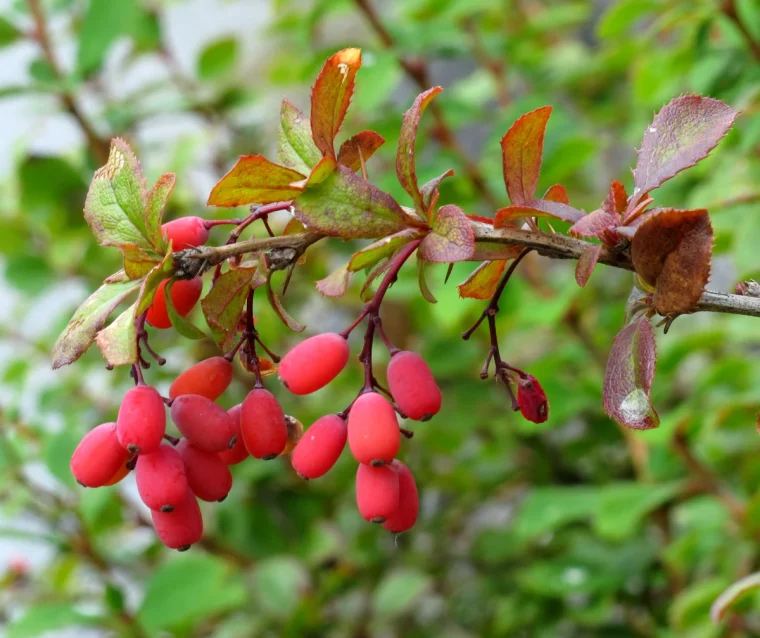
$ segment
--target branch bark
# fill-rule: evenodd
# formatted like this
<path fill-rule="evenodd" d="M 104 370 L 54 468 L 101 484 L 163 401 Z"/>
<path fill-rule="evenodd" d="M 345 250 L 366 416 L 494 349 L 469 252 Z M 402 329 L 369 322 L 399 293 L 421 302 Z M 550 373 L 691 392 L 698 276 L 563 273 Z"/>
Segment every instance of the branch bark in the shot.
<path fill-rule="evenodd" d="M 577 260 L 591 243 L 560 234 L 512 228 L 495 228 L 485 223 L 473 221 L 472 226 L 477 244 L 494 246 L 503 245 L 505 252 L 512 246 L 531 248 L 540 255 L 554 259 Z M 179 269 L 193 273 L 200 269 L 188 266 L 188 262 L 201 263 L 201 269 L 211 267 L 231 257 L 245 254 L 270 252 L 274 250 L 291 249 L 297 258 L 310 246 L 328 236 L 314 231 L 307 231 L 302 233 L 282 236 L 251 239 L 233 244 L 215 247 L 203 247 L 195 250 L 176 253 L 175 263 Z M 709 312 L 760 317 L 760 298 L 705 290 L 694 312 Z M 626 252 L 617 252 L 604 248 L 600 256 L 599 263 L 624 270 L 635 271 L 630 257 Z"/>

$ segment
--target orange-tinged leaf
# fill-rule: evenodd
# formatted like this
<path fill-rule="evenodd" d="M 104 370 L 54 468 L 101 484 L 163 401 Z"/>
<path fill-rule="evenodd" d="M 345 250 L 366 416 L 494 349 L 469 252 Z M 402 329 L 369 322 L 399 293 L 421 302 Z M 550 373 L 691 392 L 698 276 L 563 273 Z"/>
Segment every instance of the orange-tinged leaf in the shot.
<path fill-rule="evenodd" d="M 603 248 L 602 244 L 592 244 L 585 249 L 577 262 L 575 274 L 576 281 L 580 287 L 584 288 L 595 268 Z"/>
<path fill-rule="evenodd" d="M 647 316 L 639 316 L 621 330 L 616 337 L 609 355 L 606 368 L 603 389 L 604 408 L 608 415 L 622 425 L 634 429 L 645 430 L 659 426 L 659 418 L 651 403 L 650 391 L 655 372 L 656 348 L 652 329 Z"/>
<path fill-rule="evenodd" d="M 233 168 L 214 186 L 208 199 L 207 206 L 234 207 L 252 204 L 263 204 L 289 200 L 298 195 L 301 189 L 291 185 L 306 177 L 291 169 L 272 163 L 261 155 L 241 156 Z"/>
<path fill-rule="evenodd" d="M 608 194 L 602 205 L 602 209 L 606 212 L 612 214 L 622 215 L 626 210 L 628 197 L 624 185 L 620 182 L 615 180 L 610 183 L 610 189 Z"/>
<path fill-rule="evenodd" d="M 334 139 L 342 124 L 353 94 L 356 74 L 361 65 L 361 50 L 357 48 L 347 48 L 336 53 L 326 61 L 313 87 L 311 99 L 311 128 L 314 142 L 323 155 L 335 158 Z"/>
<path fill-rule="evenodd" d="M 569 199 L 565 187 L 560 184 L 555 184 L 547 190 L 543 198 L 544 200 L 569 205 Z"/>
<path fill-rule="evenodd" d="M 362 161 L 366 163 L 369 159 L 385 142 L 384 138 L 374 131 L 368 130 L 356 134 L 344 142 L 341 146 L 338 153 L 338 163 L 348 167 L 356 171 L 360 170 Z"/>
<path fill-rule="evenodd" d="M 397 149 L 396 170 L 399 182 L 404 189 L 413 199 L 417 212 L 424 218 L 427 212 L 418 184 L 416 172 L 415 155 L 416 136 L 421 116 L 427 106 L 437 94 L 443 91 L 442 87 L 436 86 L 420 94 L 408 111 L 404 115 Z"/>
<path fill-rule="evenodd" d="M 583 218 L 583 212 L 570 206 L 560 203 L 543 200 L 533 200 L 523 205 L 516 205 L 503 208 L 497 211 L 493 223 L 495 228 L 499 228 L 508 226 L 517 219 L 527 217 L 546 217 L 568 222 L 576 222 Z"/>
<path fill-rule="evenodd" d="M 612 214 L 601 209 L 597 209 L 586 215 L 576 222 L 568 231 L 570 235 L 577 237 L 597 238 L 601 239 L 605 232 L 615 229 L 621 222 L 620 216 L 616 214 Z"/>
<path fill-rule="evenodd" d="M 458 285 L 458 289 L 460 297 L 486 300 L 491 298 L 506 267 L 507 261 L 505 260 L 485 261 L 477 267 L 468 277 L 465 281 Z"/>
<path fill-rule="evenodd" d="M 501 141 L 503 166 L 503 170 L 506 188 L 512 204 L 519 205 L 526 204 L 533 199 L 539 176 L 542 158 L 544 134 L 552 109 L 549 105 L 530 112 L 520 117 L 507 132 Z"/>
<path fill-rule="evenodd" d="M 645 283 L 655 287 L 654 306 L 658 313 L 665 315 L 691 312 L 697 304 L 709 277 L 713 242 L 713 233 L 708 213 L 705 209 L 691 210 L 664 209 L 648 217 L 637 229 L 632 241 L 631 252 L 633 263 L 637 273 Z"/>

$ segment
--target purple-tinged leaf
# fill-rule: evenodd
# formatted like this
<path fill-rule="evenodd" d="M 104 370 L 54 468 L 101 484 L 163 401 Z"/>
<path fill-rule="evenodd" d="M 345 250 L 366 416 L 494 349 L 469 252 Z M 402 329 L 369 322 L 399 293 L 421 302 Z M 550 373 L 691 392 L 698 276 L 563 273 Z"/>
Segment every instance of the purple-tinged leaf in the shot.
<path fill-rule="evenodd" d="M 306 176 L 322 157 L 321 153 L 314 143 L 312 136 L 310 119 L 304 116 L 302 112 L 285 98 L 281 105 L 280 126 L 278 137 L 277 162 Z"/>
<path fill-rule="evenodd" d="M 688 313 L 694 309 L 704 289 L 710 274 L 713 239 L 713 233 L 708 213 L 705 209 L 693 210 L 662 209 L 646 219 L 637 229 L 631 244 L 631 255 L 636 272 L 645 283 L 655 287 L 654 306 L 658 313 L 665 315 Z"/>
<path fill-rule="evenodd" d="M 400 184 L 411 197 L 415 204 L 415 208 L 421 217 L 425 218 L 427 211 L 421 194 L 418 185 L 415 162 L 415 149 L 417 132 L 421 116 L 430 101 L 443 90 L 441 86 L 436 86 L 419 95 L 404 116 L 397 149 L 396 166 L 397 176 Z"/>
<path fill-rule="evenodd" d="M 263 204 L 290 200 L 300 193 L 300 188 L 291 186 L 306 176 L 291 169 L 272 163 L 261 155 L 241 156 L 235 165 L 213 188 L 207 202 L 208 206 L 231 207 L 253 204 Z"/>
<path fill-rule="evenodd" d="M 587 247 L 581 255 L 576 266 L 575 276 L 577 284 L 581 287 L 585 286 L 594 270 L 602 251 L 603 247 L 601 244 L 592 244 Z"/>
<path fill-rule="evenodd" d="M 438 190 L 441 183 L 445 178 L 451 177 L 455 174 L 453 169 L 446 170 L 446 172 L 424 184 L 420 189 L 421 194 L 424 207 L 428 210 L 431 210 L 438 198 Z"/>
<path fill-rule="evenodd" d="M 585 215 L 585 211 L 563 203 L 545 200 L 532 200 L 527 205 L 540 211 L 545 216 L 552 217 L 559 220 L 571 223 L 575 223 Z"/>
<path fill-rule="evenodd" d="M 575 237 L 582 237 L 603 239 L 604 234 L 615 229 L 621 222 L 620 216 L 616 214 L 611 214 L 601 209 L 597 209 L 583 217 L 572 226 L 569 230 L 569 234 Z"/>
<path fill-rule="evenodd" d="M 414 219 L 408 216 L 390 195 L 380 190 L 347 167 L 338 166 L 336 171 L 321 183 L 314 187 L 308 187 L 294 200 L 294 215 L 308 228 L 333 236 L 349 239 L 382 237 L 404 230 L 407 226 L 420 225 Z"/>
<path fill-rule="evenodd" d="M 458 285 L 458 290 L 460 297 L 485 300 L 490 299 L 493 295 L 507 264 L 507 260 L 499 259 L 500 260 L 486 261 L 479 265 L 468 277 L 465 281 Z"/>
<path fill-rule="evenodd" d="M 354 272 L 371 267 L 383 259 L 389 256 L 405 244 L 420 236 L 420 231 L 413 229 L 406 229 L 377 241 L 354 253 L 348 264 L 348 270 Z"/>
<path fill-rule="evenodd" d="M 627 205 L 628 197 L 624 185 L 620 182 L 616 180 L 613 180 L 610 185 L 610 189 L 601 207 L 607 213 L 620 216 L 625 212 Z"/>
<path fill-rule="evenodd" d="M 650 391 L 655 372 L 656 354 L 655 340 L 649 320 L 646 316 L 640 316 L 624 327 L 615 338 L 607 363 L 603 389 L 604 407 L 607 414 L 621 425 L 634 429 L 642 430 L 654 428 L 659 425 L 659 417 L 651 404 Z"/>
<path fill-rule="evenodd" d="M 108 318 L 118 305 L 141 286 L 141 280 L 129 280 L 121 282 L 106 283 L 89 296 L 74 314 L 66 328 L 56 340 L 52 353 L 52 368 L 56 369 L 74 362 L 84 354 L 90 346 Z"/>
<path fill-rule="evenodd" d="M 357 48 L 347 48 L 336 53 L 326 61 L 313 87 L 311 99 L 311 126 L 314 143 L 323 155 L 335 158 L 334 139 L 342 124 L 353 94 L 356 74 L 361 66 L 361 51 Z"/>
<path fill-rule="evenodd" d="M 248 293 L 255 284 L 262 285 L 264 281 L 255 281 L 258 271 L 257 267 L 229 269 L 220 275 L 213 283 L 208 293 L 201 301 L 201 308 L 215 340 L 223 352 L 228 352 L 233 346 L 238 334 L 238 326 L 243 313 Z"/>
<path fill-rule="evenodd" d="M 346 293 L 349 283 L 351 274 L 348 269 L 348 264 L 344 264 L 338 268 L 325 278 L 316 282 L 317 290 L 322 294 L 328 297 L 340 297 Z"/>
<path fill-rule="evenodd" d="M 628 206 L 629 213 L 645 194 L 657 188 L 683 170 L 692 166 L 707 156 L 729 130 L 739 113 L 719 100 L 695 95 L 686 95 L 674 99 L 661 109 L 644 135 L 634 171 L 634 191 Z"/>
<path fill-rule="evenodd" d="M 445 263 L 465 260 L 471 257 L 475 249 L 475 241 L 473 229 L 467 217 L 461 209 L 454 205 L 447 205 L 440 208 L 436 213 L 431 232 L 427 234 L 420 245 L 419 254 L 422 259 L 432 262 Z"/>
<path fill-rule="evenodd" d="M 534 200 L 524 205 L 517 205 L 505 207 L 497 211 L 493 220 L 494 228 L 500 228 L 508 226 L 517 219 L 528 217 L 546 217 L 568 222 L 574 222 L 583 219 L 583 212 L 570 206 L 564 204 L 542 200 Z"/>
<path fill-rule="evenodd" d="M 425 271 L 426 263 L 423 259 L 417 258 L 418 272 L 418 284 L 422 295 L 425 300 L 432 304 L 434 304 L 438 302 L 436 298 L 433 294 L 428 284 Z"/>
<path fill-rule="evenodd" d="M 340 164 L 348 167 L 355 171 L 359 171 L 363 162 L 366 163 L 372 156 L 385 142 L 384 138 L 374 131 L 368 130 L 356 134 L 344 142 L 339 149 L 337 161 Z"/>
<path fill-rule="evenodd" d="M 272 308 L 284 324 L 291 330 L 295 332 L 302 332 L 307 327 L 295 320 L 285 309 L 280 298 L 274 290 L 271 283 L 271 277 L 266 283 L 268 297 Z"/>
<path fill-rule="evenodd" d="M 545 106 L 525 114 L 516 121 L 501 140 L 503 168 L 504 178 L 507 192 L 513 205 L 524 205 L 533 200 L 540 172 L 542 157 L 544 136 L 547 123 L 552 110 L 551 106 Z"/>
<path fill-rule="evenodd" d="M 565 187 L 559 184 L 555 184 L 548 189 L 542 199 L 547 201 L 569 205 L 569 199 Z"/>
<path fill-rule="evenodd" d="M 712 605 L 710 611 L 710 617 L 712 621 L 717 624 L 723 619 L 731 606 L 748 595 L 756 592 L 760 587 L 760 572 L 756 572 L 738 580 L 728 587 L 715 601 Z"/>

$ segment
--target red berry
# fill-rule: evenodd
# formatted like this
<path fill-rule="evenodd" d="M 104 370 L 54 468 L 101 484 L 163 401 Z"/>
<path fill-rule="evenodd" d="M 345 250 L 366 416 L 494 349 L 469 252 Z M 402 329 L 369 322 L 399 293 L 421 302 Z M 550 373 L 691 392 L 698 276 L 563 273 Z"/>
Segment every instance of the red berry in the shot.
<path fill-rule="evenodd" d="M 345 366 L 349 356 L 349 347 L 346 339 L 336 333 L 324 333 L 309 338 L 297 345 L 284 356 L 279 366 L 278 371 L 279 376 L 286 388 L 296 395 L 303 395 L 311 393 L 322 388 L 335 378 Z"/>
<path fill-rule="evenodd" d="M 392 356 L 387 371 L 387 377 L 390 391 L 399 409 L 411 419 L 425 421 L 440 411 L 442 401 L 441 392 L 437 385 L 429 367 L 421 356 L 413 352 L 407 351 L 401 351 Z"/>
<path fill-rule="evenodd" d="M 162 444 L 155 452 L 138 456 L 135 474 L 137 488 L 141 499 L 150 509 L 171 512 L 183 503 L 188 487 L 188 483 L 182 458 L 178 452 L 172 445 Z"/>
<path fill-rule="evenodd" d="M 129 452 L 120 444 L 116 435 L 116 423 L 111 422 L 99 425 L 85 435 L 73 453 L 70 464 L 71 471 L 77 481 L 87 487 L 100 487 L 106 485 L 120 472 L 126 468 L 126 464 L 130 457 Z"/>
<path fill-rule="evenodd" d="M 348 443 L 354 457 L 361 463 L 369 464 L 390 463 L 398 452 L 400 441 L 400 431 L 393 406 L 377 392 L 368 392 L 360 396 L 351 407 L 348 418 Z"/>
<path fill-rule="evenodd" d="M 116 432 L 120 444 L 131 453 L 135 454 L 139 453 L 148 454 L 158 449 L 161 443 L 165 430 L 166 420 L 164 403 L 162 397 L 153 387 L 145 385 L 139 385 L 128 391 L 124 397 L 119 410 L 116 426 Z"/>
<path fill-rule="evenodd" d="M 238 404 L 229 410 L 228 413 L 233 422 L 236 433 L 236 440 L 233 447 L 218 453 L 219 457 L 228 465 L 233 465 L 238 464 L 249 457 L 240 429 L 240 419 L 242 404 Z"/>
<path fill-rule="evenodd" d="M 307 479 L 316 479 L 327 473 L 336 463 L 344 448 L 347 438 L 347 429 L 345 421 L 337 415 L 326 415 L 317 420 L 307 431 L 295 447 L 292 454 L 292 465 L 298 474 Z"/>
<path fill-rule="evenodd" d="M 172 250 L 177 251 L 205 244 L 209 236 L 209 231 L 205 226 L 204 219 L 194 216 L 188 216 L 165 223 L 162 227 L 162 233 L 166 239 L 172 242 Z"/>
<path fill-rule="evenodd" d="M 193 394 L 184 394 L 173 400 L 171 408 L 171 417 L 178 429 L 192 444 L 201 449 L 210 452 L 221 452 L 232 448 L 236 441 L 236 428 L 233 420 L 224 409 L 204 396 Z"/>
<path fill-rule="evenodd" d="M 241 432 L 247 449 L 253 457 L 266 460 L 270 460 L 281 454 L 287 444 L 288 432 L 283 411 L 277 399 L 268 391 L 262 388 L 258 388 L 251 391 L 243 401 L 241 415 Z"/>
<path fill-rule="evenodd" d="M 202 500 L 211 502 L 224 500 L 232 487 L 232 476 L 228 466 L 217 454 L 204 451 L 191 444 L 187 439 L 183 439 L 178 444 L 176 448 L 184 463 L 188 484 L 193 493 Z"/>
<path fill-rule="evenodd" d="M 375 523 L 382 523 L 392 516 L 399 506 L 399 477 L 397 472 L 389 466 L 375 467 L 359 463 L 356 476 L 356 493 L 357 505 L 360 513 L 365 520 Z"/>
<path fill-rule="evenodd" d="M 537 423 L 545 422 L 548 418 L 549 412 L 549 404 L 545 393 L 537 379 L 532 375 L 526 375 L 526 378 L 519 378 L 517 382 L 518 388 L 517 400 L 522 414 L 527 420 Z"/>
<path fill-rule="evenodd" d="M 170 387 L 168 396 L 173 399 L 180 395 L 193 394 L 204 396 L 213 401 L 220 397 L 228 387 L 232 379 L 233 369 L 231 363 L 221 356 L 217 356 L 202 361 L 192 366 L 177 377 Z"/>
<path fill-rule="evenodd" d="M 171 290 L 171 297 L 174 306 L 180 316 L 186 316 L 197 302 L 202 292 L 203 283 L 200 276 L 189 280 L 176 280 Z M 167 329 L 171 327 L 171 323 L 166 305 L 164 290 L 169 280 L 167 279 L 159 284 L 152 303 L 147 312 L 146 320 L 151 326 L 161 329 Z"/>
<path fill-rule="evenodd" d="M 151 511 L 154 527 L 161 542 L 169 548 L 185 551 L 193 544 L 200 540 L 203 532 L 203 522 L 201 512 L 196 499 L 192 492 L 188 488 L 183 502 L 170 513 L 165 513 L 158 510 Z"/>
<path fill-rule="evenodd" d="M 398 460 L 394 460 L 390 468 L 397 472 L 399 480 L 399 504 L 397 510 L 383 523 L 383 527 L 392 532 L 397 533 L 405 532 L 413 527 L 417 519 L 419 511 L 419 497 L 416 483 L 412 474 L 408 467 Z"/>

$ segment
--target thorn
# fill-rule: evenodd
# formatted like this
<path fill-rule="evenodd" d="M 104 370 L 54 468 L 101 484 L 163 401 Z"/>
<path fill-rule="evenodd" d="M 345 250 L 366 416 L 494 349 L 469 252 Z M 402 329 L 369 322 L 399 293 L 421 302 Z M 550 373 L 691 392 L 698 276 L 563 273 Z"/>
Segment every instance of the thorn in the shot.
<path fill-rule="evenodd" d="M 444 282 L 445 285 L 448 281 L 453 270 L 454 264 L 455 263 L 450 263 L 448 267 Z"/>

